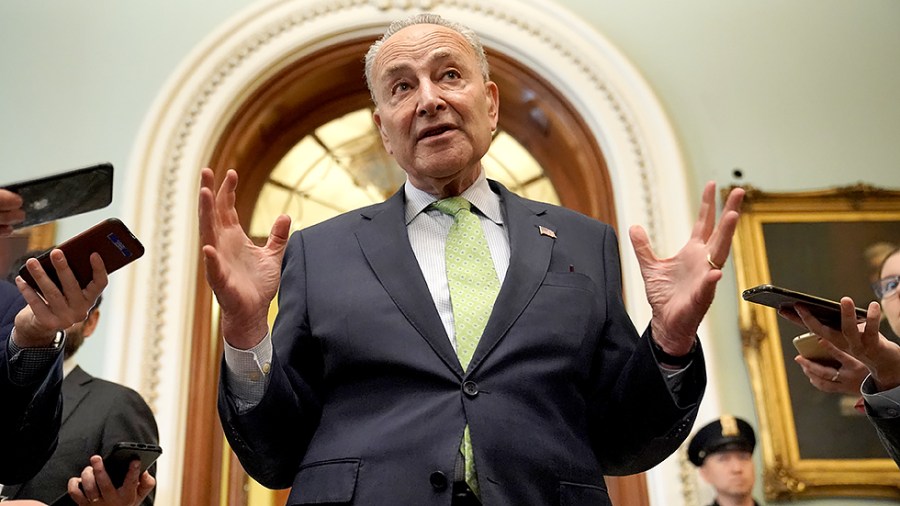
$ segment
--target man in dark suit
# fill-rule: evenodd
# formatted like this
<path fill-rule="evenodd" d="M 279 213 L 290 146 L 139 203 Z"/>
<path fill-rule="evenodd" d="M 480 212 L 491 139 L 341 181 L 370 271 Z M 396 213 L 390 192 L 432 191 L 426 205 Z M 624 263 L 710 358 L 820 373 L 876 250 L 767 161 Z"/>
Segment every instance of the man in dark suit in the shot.
<path fill-rule="evenodd" d="M 0 434 L 5 435 L 0 455 L 0 483 L 17 483 L 30 478 L 42 467 L 56 446 L 61 414 L 62 348 L 65 336 L 62 330 L 85 318 L 88 311 L 107 284 L 106 272 L 98 254 L 90 260 L 94 269 L 93 280 L 84 290 L 80 289 L 61 251 L 55 250 L 51 255 L 53 264 L 59 274 L 63 289 L 59 289 L 48 278 L 36 260 L 29 260 L 26 265 L 47 298 L 43 299 L 23 281 L 17 280 L 18 288 L 0 280 L 0 399 L 4 411 L 0 419 Z M 3 238 L 12 231 L 12 225 L 23 220 L 22 201 L 19 196 L 5 190 L 0 190 L 0 247 L 4 247 Z"/>
<path fill-rule="evenodd" d="M 228 439 L 249 474 L 268 487 L 293 487 L 287 504 L 609 505 L 603 474 L 634 474 L 652 467 L 674 451 L 689 433 L 705 384 L 704 363 L 695 332 L 711 302 L 729 249 L 742 193 L 739 189 L 728 199 L 721 223 L 715 225 L 714 184 L 706 185 L 699 219 L 688 244 L 672 259 L 656 259 L 641 228 L 631 230 L 654 316 L 643 336 L 637 333 L 622 302 L 617 239 L 611 227 L 566 209 L 523 199 L 484 177 L 481 164 L 498 120 L 499 92 L 489 75 L 481 44 L 471 30 L 430 14 L 393 24 L 367 55 L 367 77 L 376 107 L 374 119 L 386 148 L 407 173 L 407 184 L 386 202 L 340 216 L 288 237 L 289 218 L 278 217 L 265 247 L 255 247 L 242 231 L 234 206 L 237 175 L 230 170 L 216 192 L 211 170 L 202 170 L 200 198 L 200 227 L 207 278 L 221 307 L 226 347 L 218 409 Z M 270 338 L 266 315 L 280 284 L 279 313 Z M 486 262 L 489 273 L 472 277 L 465 269 L 483 271 Z"/>
<path fill-rule="evenodd" d="M 65 376 L 62 386 L 63 403 L 62 420 L 58 447 L 48 462 L 35 477 L 21 484 L 4 487 L 3 494 L 15 499 L 33 499 L 50 502 L 66 492 L 69 477 L 79 476 L 93 455 L 107 455 L 116 443 L 123 441 L 154 444 L 159 444 L 158 430 L 154 416 L 148 405 L 138 393 L 127 387 L 91 376 L 77 364 L 75 355 L 87 338 L 92 335 L 99 321 L 102 296 L 85 321 L 77 323 L 67 329 L 63 365 Z M 141 503 L 147 506 L 153 504 L 153 492 Z"/>

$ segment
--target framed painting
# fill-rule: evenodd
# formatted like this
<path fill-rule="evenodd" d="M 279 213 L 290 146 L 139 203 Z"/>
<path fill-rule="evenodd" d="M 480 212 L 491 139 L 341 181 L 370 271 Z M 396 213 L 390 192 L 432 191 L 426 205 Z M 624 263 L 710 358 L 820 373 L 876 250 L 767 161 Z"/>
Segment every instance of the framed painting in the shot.
<path fill-rule="evenodd" d="M 881 497 L 900 498 L 900 471 L 885 452 L 866 416 L 854 408 L 859 396 L 824 393 L 814 388 L 793 359 L 797 354 L 790 341 L 805 330 L 778 316 L 774 309 L 744 301 L 739 294 L 739 321 L 743 349 L 759 418 L 760 446 L 764 463 L 763 484 L 767 500 L 785 500 L 806 497 Z M 892 245 L 900 244 L 900 192 L 861 185 L 806 193 L 767 193 L 748 187 L 734 241 L 734 255 L 739 293 L 750 287 L 768 283 L 834 300 L 849 294 L 861 308 L 874 298 L 869 284 L 877 278 L 878 263 Z M 881 327 L 886 336 L 896 340 L 885 322 Z"/>

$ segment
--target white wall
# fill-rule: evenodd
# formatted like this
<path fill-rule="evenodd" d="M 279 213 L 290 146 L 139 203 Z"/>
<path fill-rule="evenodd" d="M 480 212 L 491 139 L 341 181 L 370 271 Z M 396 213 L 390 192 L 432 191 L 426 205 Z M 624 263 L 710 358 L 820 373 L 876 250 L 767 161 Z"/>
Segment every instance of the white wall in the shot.
<path fill-rule="evenodd" d="M 900 5 L 894 0 L 839 1 L 835 0 L 758 0 L 752 3 L 721 0 L 630 0 L 558 0 L 617 45 L 644 75 L 668 112 L 694 179 L 688 185 L 696 191 L 710 178 L 722 185 L 739 182 L 774 191 L 820 188 L 865 181 L 879 186 L 900 187 L 897 163 L 900 153 Z M 188 54 L 209 32 L 251 2 L 244 0 L 177 1 L 173 0 L 3 0 L 0 4 L 0 170 L 0 183 L 39 176 L 100 161 L 109 161 L 124 171 L 141 122 L 166 79 Z M 727 273 L 709 318 L 719 340 L 716 376 L 724 409 L 752 419 L 755 415 L 739 342 L 735 277 Z M 118 172 L 113 204 L 105 210 L 60 221 L 58 240 L 65 239 L 105 217 L 120 214 L 129 196 L 124 194 L 126 173 Z M 88 370 L 104 375 L 104 342 L 128 337 L 106 335 L 102 326 L 83 351 L 80 359 Z M 819 500 L 808 505 L 860 504 L 864 502 Z M 732 177 L 735 167 L 744 172 L 742 181 Z M 115 298 L 115 283 L 107 294 Z"/>

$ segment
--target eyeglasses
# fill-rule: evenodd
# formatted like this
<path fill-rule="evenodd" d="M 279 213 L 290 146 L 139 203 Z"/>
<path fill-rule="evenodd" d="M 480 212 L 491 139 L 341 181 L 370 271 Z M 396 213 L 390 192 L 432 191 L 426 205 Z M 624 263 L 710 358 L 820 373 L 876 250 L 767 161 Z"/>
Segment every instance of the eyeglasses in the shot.
<path fill-rule="evenodd" d="M 878 299 L 884 299 L 893 295 L 896 294 L 900 285 L 900 275 L 895 275 L 893 276 L 886 277 L 872 284 L 872 288 L 875 294 Z"/>

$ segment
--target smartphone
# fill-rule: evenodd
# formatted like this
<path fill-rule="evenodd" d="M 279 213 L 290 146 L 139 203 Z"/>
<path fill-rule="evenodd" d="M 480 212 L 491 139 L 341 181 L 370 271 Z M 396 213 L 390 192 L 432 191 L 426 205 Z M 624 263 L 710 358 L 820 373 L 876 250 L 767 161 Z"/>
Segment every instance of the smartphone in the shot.
<path fill-rule="evenodd" d="M 825 325 L 840 330 L 841 322 L 840 302 L 830 300 L 768 284 L 764 284 L 742 291 L 742 298 L 753 303 L 764 305 L 778 309 L 785 308 L 791 308 L 799 303 L 806 307 L 812 315 Z M 864 321 L 866 317 L 866 309 L 855 307 L 857 321 Z"/>
<path fill-rule="evenodd" d="M 113 166 L 108 162 L 40 178 L 6 185 L 1 187 L 18 194 L 24 199 L 22 208 L 25 213 L 25 220 L 21 223 L 13 225 L 13 229 L 20 229 L 106 207 L 111 203 L 113 186 Z"/>
<path fill-rule="evenodd" d="M 109 218 L 57 246 L 64 253 L 69 266 L 82 289 L 86 287 L 93 278 L 93 271 L 90 262 L 90 255 L 94 252 L 99 253 L 109 274 L 141 257 L 145 250 L 141 243 L 119 219 Z M 61 287 L 57 273 L 50 259 L 50 250 L 37 257 L 47 275 L 57 286 Z M 24 263 L 19 270 L 19 274 L 38 294 L 42 292 Z"/>
<path fill-rule="evenodd" d="M 792 341 L 794 346 L 800 355 L 812 361 L 838 369 L 843 365 L 832 356 L 824 346 L 819 342 L 820 338 L 816 334 L 809 332 L 795 337 Z"/>
<path fill-rule="evenodd" d="M 114 487 L 119 488 L 123 483 L 131 462 L 135 460 L 141 460 L 140 473 L 146 471 L 157 459 L 162 454 L 162 449 L 158 445 L 132 442 L 118 442 L 107 455 L 103 457 L 104 467 Z M 78 506 L 66 492 L 48 506 Z M 89 461 L 85 465 L 89 465 Z"/>

